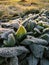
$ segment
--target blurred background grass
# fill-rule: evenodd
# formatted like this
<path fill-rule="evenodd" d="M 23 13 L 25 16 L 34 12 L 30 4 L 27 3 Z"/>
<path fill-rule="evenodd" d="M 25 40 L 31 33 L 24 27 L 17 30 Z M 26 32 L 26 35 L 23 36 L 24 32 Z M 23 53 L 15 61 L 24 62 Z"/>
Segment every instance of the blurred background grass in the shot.
<path fill-rule="evenodd" d="M 13 16 L 16 16 L 21 14 L 21 15 L 27 12 L 28 10 L 28 12 L 34 10 L 38 10 L 45 9 L 49 10 L 49 0 L 27 0 L 24 2 L 23 2 L 20 0 L 9 0 L 11 1 L 7 0 L 0 0 L 0 19 L 5 18 L 9 18 Z"/>

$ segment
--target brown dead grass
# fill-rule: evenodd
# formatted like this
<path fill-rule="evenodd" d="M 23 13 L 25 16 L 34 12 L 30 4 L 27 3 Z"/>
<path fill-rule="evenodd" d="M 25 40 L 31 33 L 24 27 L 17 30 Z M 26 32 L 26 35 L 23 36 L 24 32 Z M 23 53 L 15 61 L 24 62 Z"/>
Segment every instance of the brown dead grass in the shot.
<path fill-rule="evenodd" d="M 27 10 L 36 9 L 41 10 L 39 9 L 45 8 L 43 9 L 48 9 L 49 11 L 49 0 L 27 0 L 27 2 L 21 2 L 17 0 L 12 0 L 8 1 L 10 0 L 7 1 L 3 0 L 5 1 L 0 1 L 0 11 L 1 9 L 4 13 L 5 14 L 1 17 L 6 16 L 13 16 L 14 14 L 18 14 L 22 13 Z M 15 7 L 13 8 L 9 9 L 11 8 L 9 7 Z M 15 8 L 15 9 L 14 10 L 14 8 Z"/>

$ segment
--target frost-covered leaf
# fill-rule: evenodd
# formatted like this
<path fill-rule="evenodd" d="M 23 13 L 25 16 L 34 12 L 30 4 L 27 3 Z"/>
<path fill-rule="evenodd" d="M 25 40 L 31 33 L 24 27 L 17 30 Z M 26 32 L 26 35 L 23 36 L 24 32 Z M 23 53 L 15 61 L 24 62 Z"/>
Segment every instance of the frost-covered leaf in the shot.
<path fill-rule="evenodd" d="M 45 28 L 43 31 L 43 33 L 48 33 L 49 35 L 49 28 Z"/>
<path fill-rule="evenodd" d="M 36 58 L 42 58 L 43 56 L 44 50 L 47 48 L 45 46 L 34 44 L 33 44 L 29 46 L 33 54 Z"/>
<path fill-rule="evenodd" d="M 35 58 L 32 54 L 28 57 L 27 56 L 28 64 L 29 65 L 37 65 L 39 60 L 40 59 Z"/>
<path fill-rule="evenodd" d="M 44 27 L 39 25 L 38 25 L 35 27 L 41 31 L 45 28 Z"/>
<path fill-rule="evenodd" d="M 9 33 L 8 38 L 7 40 L 3 40 L 5 41 L 3 42 L 5 46 L 14 46 L 15 44 L 15 39 L 13 35 L 14 34 L 10 34 Z"/>
<path fill-rule="evenodd" d="M 45 58 L 41 59 L 40 64 L 41 65 L 49 65 L 49 60 L 47 59 L 43 59 Z"/>
<path fill-rule="evenodd" d="M 29 35 L 28 39 L 24 39 L 21 43 L 21 44 L 28 45 L 34 44 L 43 45 L 47 45 L 49 43 L 45 40 L 41 39 L 30 36 Z"/>
<path fill-rule="evenodd" d="M 36 22 L 31 20 L 30 19 L 26 27 L 27 31 L 31 31 L 35 28 L 33 27 L 36 27 Z"/>
<path fill-rule="evenodd" d="M 42 34 L 40 38 L 44 39 L 45 40 L 49 43 L 49 34 L 43 34 L 43 36 Z"/>
<path fill-rule="evenodd" d="M 36 28 L 34 28 L 34 31 L 40 34 L 41 34 L 40 30 Z"/>

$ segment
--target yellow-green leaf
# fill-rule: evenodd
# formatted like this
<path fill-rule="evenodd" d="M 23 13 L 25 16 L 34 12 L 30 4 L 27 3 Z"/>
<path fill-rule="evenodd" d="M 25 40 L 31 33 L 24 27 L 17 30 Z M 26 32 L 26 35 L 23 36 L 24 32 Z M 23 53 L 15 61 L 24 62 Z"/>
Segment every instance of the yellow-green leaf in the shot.
<path fill-rule="evenodd" d="M 27 33 L 27 32 L 24 26 L 21 25 L 17 31 L 16 34 L 17 37 L 21 37 L 23 35 Z"/>

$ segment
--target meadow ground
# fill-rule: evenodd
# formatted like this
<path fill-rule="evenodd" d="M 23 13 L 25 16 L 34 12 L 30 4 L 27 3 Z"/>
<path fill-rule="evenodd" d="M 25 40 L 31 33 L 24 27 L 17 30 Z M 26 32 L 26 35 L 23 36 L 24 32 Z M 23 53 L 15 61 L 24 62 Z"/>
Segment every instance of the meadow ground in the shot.
<path fill-rule="evenodd" d="M 9 0 L 11 1 L 7 0 L 9 1 L 5 0 L 7 1 L 3 0 L 3 1 L 0 0 L 0 20 L 2 17 L 3 19 L 5 15 L 6 18 L 6 16 L 10 18 L 11 17 L 16 14 L 17 16 L 17 14 L 20 15 L 20 14 L 25 12 L 29 10 L 30 11 L 34 9 L 37 10 L 39 10 L 43 8 L 49 10 L 49 0 L 27 0 L 26 2 L 22 2 L 19 0 Z"/>

